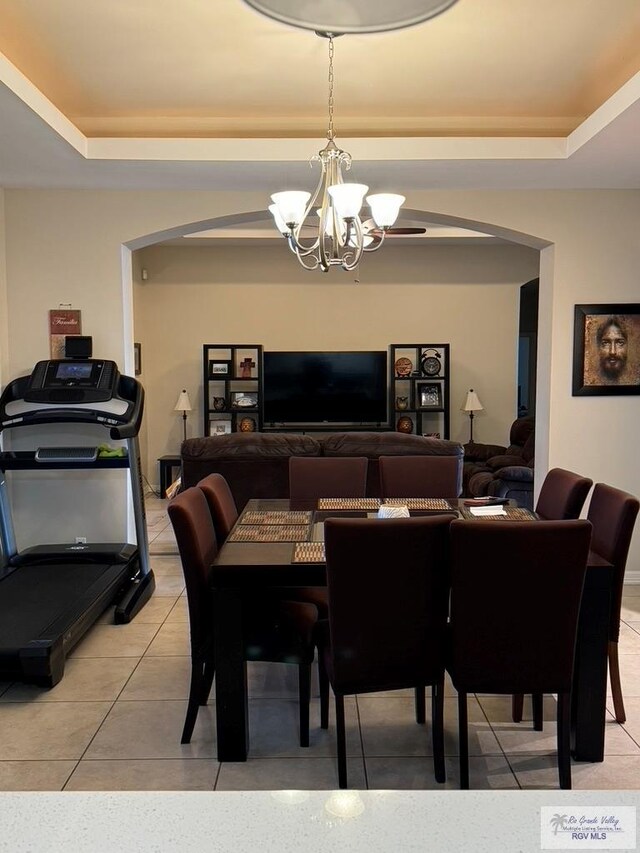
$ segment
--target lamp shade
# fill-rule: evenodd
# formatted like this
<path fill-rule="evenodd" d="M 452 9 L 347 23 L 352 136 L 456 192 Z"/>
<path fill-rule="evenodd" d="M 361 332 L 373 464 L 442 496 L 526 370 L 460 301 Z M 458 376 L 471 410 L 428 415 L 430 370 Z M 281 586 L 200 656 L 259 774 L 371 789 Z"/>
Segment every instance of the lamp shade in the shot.
<path fill-rule="evenodd" d="M 480 411 L 484 409 L 484 407 L 478 397 L 476 393 L 473 389 L 470 389 L 467 394 L 465 402 L 461 410 L 465 412 L 471 412 Z"/>
<path fill-rule="evenodd" d="M 278 206 L 273 202 L 268 208 L 274 218 L 275 224 L 278 230 L 284 235 L 285 235 L 289 232 L 289 228 L 282 218 L 279 212 Z"/>
<path fill-rule="evenodd" d="M 304 191 L 282 191 L 271 195 L 271 199 L 275 204 L 280 218 L 287 226 L 301 222 L 304 216 L 306 205 L 312 195 L 308 192 Z"/>
<path fill-rule="evenodd" d="M 363 203 L 364 197 L 368 189 L 367 185 L 355 183 L 343 183 L 334 185 L 328 187 L 328 192 L 331 197 L 337 213 L 342 219 L 352 218 L 356 217 L 359 213 Z"/>
<path fill-rule="evenodd" d="M 405 197 L 398 194 L 388 193 L 370 194 L 366 199 L 370 206 L 373 218 L 379 227 L 389 227 L 393 225 L 398 216 L 400 208 L 405 201 Z"/>
<path fill-rule="evenodd" d="M 180 393 L 176 404 L 174 408 L 175 411 L 181 411 L 185 412 L 193 410 L 192 408 L 188 394 L 185 388 Z"/>

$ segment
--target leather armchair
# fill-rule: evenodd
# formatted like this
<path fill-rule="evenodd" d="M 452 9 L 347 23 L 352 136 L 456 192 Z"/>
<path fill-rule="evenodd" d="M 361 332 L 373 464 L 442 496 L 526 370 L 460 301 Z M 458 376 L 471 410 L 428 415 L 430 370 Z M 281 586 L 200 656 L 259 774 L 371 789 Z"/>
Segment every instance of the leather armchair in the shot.
<path fill-rule="evenodd" d="M 465 446 L 465 457 L 463 473 L 464 495 L 475 497 L 489 495 L 515 498 L 522 505 L 532 508 L 533 494 L 533 472 L 535 445 L 535 421 L 533 417 L 515 419 L 511 427 L 509 446 L 492 445 L 469 443 Z"/>

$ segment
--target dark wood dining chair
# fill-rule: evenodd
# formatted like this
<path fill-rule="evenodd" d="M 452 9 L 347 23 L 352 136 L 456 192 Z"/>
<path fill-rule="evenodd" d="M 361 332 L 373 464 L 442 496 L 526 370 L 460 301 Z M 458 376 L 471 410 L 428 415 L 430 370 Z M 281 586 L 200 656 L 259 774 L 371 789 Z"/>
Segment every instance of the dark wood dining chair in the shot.
<path fill-rule="evenodd" d="M 199 481 L 197 485 L 205 494 L 213 522 L 219 548 L 223 545 L 236 522 L 239 516 L 236 503 L 226 478 L 218 473 L 212 473 Z"/>
<path fill-rule="evenodd" d="M 618 648 L 623 587 L 626 563 L 633 531 L 640 504 L 634 496 L 602 483 L 596 483 L 588 510 L 587 518 L 591 521 L 593 528 L 591 550 L 613 565 L 614 571 L 608 640 L 608 655 L 609 673 L 616 721 L 623 724 L 626 720 L 619 670 Z"/>
<path fill-rule="evenodd" d="M 289 462 L 289 492 L 291 501 L 308 501 L 326 497 L 364 497 L 366 493 L 366 484 L 368 461 L 366 457 L 301 457 L 291 456 Z"/>
<path fill-rule="evenodd" d="M 463 457 L 449 456 L 379 456 L 379 467 L 382 498 L 429 497 L 457 498 L 462 492 Z"/>
<path fill-rule="evenodd" d="M 347 788 L 347 772 L 344 703 L 344 695 L 414 687 L 419 689 L 424 704 L 425 686 L 432 685 L 432 733 L 435 776 L 438 782 L 445 781 L 443 718 L 443 689 L 446 624 L 448 603 L 448 559 L 450 518 L 442 515 L 429 518 L 367 519 L 326 519 L 325 540 L 329 605 L 329 616 L 323 652 L 324 672 L 332 686 L 335 697 L 339 787 Z M 321 726 L 328 727 L 328 706 L 321 712 Z M 425 722 L 423 706 L 417 713 L 418 722 Z"/>
<path fill-rule="evenodd" d="M 191 677 L 188 704 L 181 743 L 190 742 L 199 707 L 206 704 L 212 686 L 215 670 L 214 652 L 213 593 L 210 581 L 212 563 L 219 551 L 211 514 L 203 490 L 191 486 L 172 500 L 167 509 L 175 534 L 185 579 L 189 612 L 191 651 Z M 316 607 L 309 603 L 257 599 L 243 601 L 243 624 L 246 660 L 294 663 L 298 665 L 299 691 L 300 746 L 309 746 L 309 715 L 311 666 L 315 653 L 315 632 L 318 616 Z"/>
<path fill-rule="evenodd" d="M 197 486 L 202 490 L 205 495 L 211 514 L 219 547 L 224 543 L 237 520 L 239 515 L 233 495 L 227 481 L 224 476 L 217 473 L 212 473 L 198 482 Z M 326 618 L 328 613 L 326 587 L 286 587 L 279 596 L 292 601 L 299 601 L 313 604 L 317 607 L 319 618 Z"/>
<path fill-rule="evenodd" d="M 553 468 L 547 474 L 543 482 L 535 508 L 538 517 L 545 520 L 566 520 L 579 518 L 588 494 L 593 484 L 592 480 L 568 470 L 559 468 Z M 543 695 L 532 695 L 534 730 L 543 730 Z M 523 715 L 523 708 L 524 698 L 522 694 L 515 694 L 512 700 L 512 718 L 514 722 L 521 722 Z"/>
<path fill-rule="evenodd" d="M 593 484 L 592 480 L 570 471 L 559 468 L 554 468 L 547 473 L 542 485 L 535 508 L 535 512 L 541 519 L 552 520 L 565 520 L 579 518 L 581 512 L 588 494 Z"/>
<path fill-rule="evenodd" d="M 570 703 L 578 617 L 591 536 L 591 522 L 581 519 L 564 521 L 523 521 L 454 520 L 451 524 L 451 591 L 450 640 L 447 668 L 458 694 L 460 774 L 460 788 L 469 788 L 467 693 L 525 694 L 557 693 L 557 739 L 560 788 L 571 788 L 570 743 Z M 527 607 L 522 606 L 522 591 L 526 589 Z"/>

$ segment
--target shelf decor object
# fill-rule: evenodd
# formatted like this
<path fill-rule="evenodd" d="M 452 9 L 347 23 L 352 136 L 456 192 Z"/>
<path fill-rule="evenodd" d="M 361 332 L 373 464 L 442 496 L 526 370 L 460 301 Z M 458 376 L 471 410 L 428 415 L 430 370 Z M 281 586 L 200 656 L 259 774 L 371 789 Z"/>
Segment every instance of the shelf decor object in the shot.
<path fill-rule="evenodd" d="M 473 389 L 470 389 L 467 394 L 464 404 L 461 411 L 469 413 L 470 425 L 470 437 L 469 442 L 473 444 L 473 425 L 474 413 L 478 411 L 482 411 L 484 408 L 476 393 Z"/>
<path fill-rule="evenodd" d="M 186 440 L 186 431 L 187 413 L 193 410 L 186 389 L 182 389 L 180 393 L 176 404 L 173 411 L 182 411 L 183 429 L 183 440 Z"/>
<path fill-rule="evenodd" d="M 425 382 L 417 384 L 417 392 L 419 396 L 418 405 L 420 409 L 438 409 L 442 407 L 442 389 L 440 383 L 430 383 Z"/>

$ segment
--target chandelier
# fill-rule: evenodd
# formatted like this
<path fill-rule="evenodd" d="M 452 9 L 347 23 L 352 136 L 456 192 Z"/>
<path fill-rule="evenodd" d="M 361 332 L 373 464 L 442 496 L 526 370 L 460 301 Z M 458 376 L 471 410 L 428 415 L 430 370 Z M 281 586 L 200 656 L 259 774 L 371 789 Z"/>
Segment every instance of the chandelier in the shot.
<path fill-rule="evenodd" d="M 304 191 L 286 191 L 274 193 L 271 197 L 273 204 L 269 206 L 277 228 L 287 240 L 290 248 L 305 269 L 313 270 L 319 267 L 326 273 L 335 264 L 347 271 L 353 270 L 359 263 L 363 252 L 375 251 L 382 245 L 386 233 L 396 220 L 401 206 L 405 200 L 404 196 L 390 193 L 367 195 L 366 200 L 371 209 L 372 219 L 363 226 L 360 213 L 368 185 L 343 182 L 342 170 L 351 169 L 352 155 L 336 146 L 333 122 L 333 61 L 334 47 L 332 33 L 317 33 L 329 39 L 329 84 L 327 145 L 311 159 L 320 159 L 321 175 L 314 194 Z M 319 220 L 318 226 L 307 221 L 315 214 Z M 314 237 L 305 237 L 310 226 L 314 229 Z"/>

